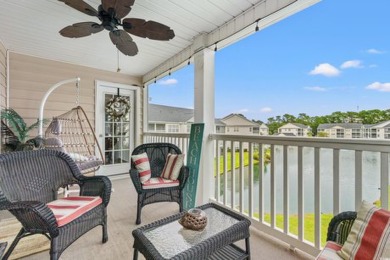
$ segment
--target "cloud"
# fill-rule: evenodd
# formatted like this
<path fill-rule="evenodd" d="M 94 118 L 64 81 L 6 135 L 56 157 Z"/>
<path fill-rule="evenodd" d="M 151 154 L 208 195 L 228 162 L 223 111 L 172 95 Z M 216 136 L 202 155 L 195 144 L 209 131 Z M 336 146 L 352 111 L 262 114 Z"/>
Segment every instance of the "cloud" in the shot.
<path fill-rule="evenodd" d="M 243 108 L 245 109 L 241 109 L 237 112 L 240 113 L 245 113 L 249 112 L 249 109 Z"/>
<path fill-rule="evenodd" d="M 325 76 L 330 77 L 338 76 L 340 73 L 340 71 L 335 67 L 328 63 L 323 63 L 318 65 L 308 74 L 313 75 L 321 75 Z"/>
<path fill-rule="evenodd" d="M 363 66 L 361 61 L 359 60 L 348 60 L 350 61 L 345 61 L 340 67 L 341 69 L 356 68 L 362 68 Z"/>
<path fill-rule="evenodd" d="M 163 80 L 159 80 L 158 83 L 160 85 L 174 85 L 178 83 L 178 80 L 173 78 L 168 78 L 170 79 Z"/>
<path fill-rule="evenodd" d="M 366 87 L 366 89 L 375 90 L 382 92 L 390 92 L 390 81 L 389 83 L 385 83 L 375 82 L 371 84 Z"/>
<path fill-rule="evenodd" d="M 367 53 L 372 54 L 383 54 L 384 52 L 385 51 L 376 50 L 378 49 L 370 48 L 372 49 L 368 49 L 367 52 Z"/>
<path fill-rule="evenodd" d="M 322 87 L 316 86 L 312 86 L 314 87 L 305 87 L 304 89 L 311 91 L 322 92 L 327 91 L 327 89 Z"/>
<path fill-rule="evenodd" d="M 268 107 L 264 107 L 260 109 L 260 112 L 263 113 L 269 113 L 273 111 L 272 108 Z"/>

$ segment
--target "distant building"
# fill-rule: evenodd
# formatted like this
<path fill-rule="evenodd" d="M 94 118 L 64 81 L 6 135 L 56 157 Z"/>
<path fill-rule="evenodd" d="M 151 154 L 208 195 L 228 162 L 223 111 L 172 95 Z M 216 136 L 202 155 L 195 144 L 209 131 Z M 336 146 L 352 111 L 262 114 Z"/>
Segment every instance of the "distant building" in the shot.
<path fill-rule="evenodd" d="M 288 123 L 278 128 L 278 134 L 276 135 L 293 136 L 301 136 L 307 137 L 311 131 L 311 127 L 307 126 L 303 124 L 297 123 Z"/>
<path fill-rule="evenodd" d="M 191 109 L 153 104 L 148 104 L 148 131 L 166 133 L 189 133 L 191 124 L 194 122 L 194 111 Z M 215 132 L 220 134 L 255 135 L 268 135 L 268 127 L 264 124 L 259 124 L 249 120 L 241 114 L 231 114 L 221 119 L 215 119 Z"/>
<path fill-rule="evenodd" d="M 386 121 L 371 125 L 364 125 L 364 137 L 367 138 L 387 139 L 390 139 L 390 121 Z"/>
<path fill-rule="evenodd" d="M 363 138 L 364 136 L 365 131 L 364 129 L 364 125 L 360 123 L 331 123 L 327 124 L 320 124 L 317 129 L 317 133 L 322 132 L 326 133 L 327 137 L 332 138 Z"/>
<path fill-rule="evenodd" d="M 261 125 L 252 121 L 248 119 L 244 116 L 240 114 L 231 114 L 219 120 L 225 124 L 225 133 L 227 134 L 238 135 L 268 135 L 268 128 L 265 124 L 261 124 Z"/>
<path fill-rule="evenodd" d="M 163 105 L 149 104 L 148 107 L 148 131 L 166 133 L 189 133 L 191 124 L 194 122 L 194 114 L 193 109 L 167 106 Z"/>

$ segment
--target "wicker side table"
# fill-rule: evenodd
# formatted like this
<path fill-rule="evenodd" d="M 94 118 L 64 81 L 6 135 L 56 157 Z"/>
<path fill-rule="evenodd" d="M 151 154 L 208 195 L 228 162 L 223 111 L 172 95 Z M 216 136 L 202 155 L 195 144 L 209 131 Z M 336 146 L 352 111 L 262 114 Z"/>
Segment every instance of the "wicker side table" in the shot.
<path fill-rule="evenodd" d="M 248 219 L 232 211 L 215 204 L 211 203 L 198 207 L 206 213 L 209 222 L 203 231 L 195 231 L 183 228 L 177 221 L 186 213 L 179 213 L 152 223 L 134 230 L 132 233 L 134 237 L 134 260 L 138 259 L 138 252 L 142 253 L 146 259 L 246 259 L 250 259 L 249 227 L 251 223 Z M 234 242 L 245 239 L 245 250 L 233 244 Z"/>

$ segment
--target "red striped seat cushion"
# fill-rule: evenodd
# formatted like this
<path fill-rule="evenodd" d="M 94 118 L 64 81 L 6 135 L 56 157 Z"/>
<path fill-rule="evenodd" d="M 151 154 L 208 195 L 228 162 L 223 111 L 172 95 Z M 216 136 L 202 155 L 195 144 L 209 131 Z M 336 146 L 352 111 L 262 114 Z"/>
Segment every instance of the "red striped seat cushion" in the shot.
<path fill-rule="evenodd" d="M 65 225 L 102 203 L 101 197 L 83 196 L 77 196 L 75 197 L 69 197 L 63 198 L 47 203 L 47 206 L 52 210 L 57 222 L 57 225 L 60 227 Z"/>
<path fill-rule="evenodd" d="M 136 155 L 132 155 L 131 157 L 134 163 L 137 170 L 138 170 L 141 183 L 145 183 L 147 181 L 151 178 L 151 173 L 149 160 L 147 154 L 148 153 L 143 153 Z"/>
<path fill-rule="evenodd" d="M 152 189 L 161 188 L 174 187 L 180 185 L 179 180 L 172 180 L 166 179 L 159 177 L 155 177 L 157 178 L 152 178 L 145 182 L 142 186 L 143 189 Z"/>
<path fill-rule="evenodd" d="M 183 166 L 184 156 L 183 154 L 170 154 L 170 152 L 167 156 L 166 162 L 163 169 L 161 176 L 163 178 L 173 180 L 177 180 L 178 177 L 180 173 L 181 167 Z"/>
<path fill-rule="evenodd" d="M 386 210 L 377 208 L 373 205 L 363 200 L 361 207 L 357 213 L 357 217 L 353 224 L 350 232 L 345 243 L 338 253 L 343 259 L 389 259 L 390 257 L 390 212 Z"/>
<path fill-rule="evenodd" d="M 337 253 L 337 251 L 341 249 L 342 246 L 332 241 L 328 241 L 323 249 L 320 253 L 316 258 L 316 260 L 342 260 L 342 259 Z"/>

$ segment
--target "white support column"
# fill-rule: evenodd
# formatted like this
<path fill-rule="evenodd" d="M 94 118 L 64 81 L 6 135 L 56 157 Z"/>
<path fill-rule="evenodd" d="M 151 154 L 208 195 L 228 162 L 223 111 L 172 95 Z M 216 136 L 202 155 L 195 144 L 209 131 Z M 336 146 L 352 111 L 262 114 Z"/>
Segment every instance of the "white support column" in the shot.
<path fill-rule="evenodd" d="M 195 123 L 203 123 L 205 124 L 199 172 L 197 195 L 196 204 L 199 205 L 209 202 L 209 198 L 213 198 L 215 193 L 214 190 L 214 163 L 213 165 L 214 158 L 213 141 L 208 138 L 210 134 L 214 132 L 214 120 L 215 116 L 214 101 L 214 92 L 215 94 L 214 79 L 215 71 L 214 67 L 215 61 L 214 63 L 215 51 L 206 48 L 194 55 L 194 112 L 194 119 Z"/>

